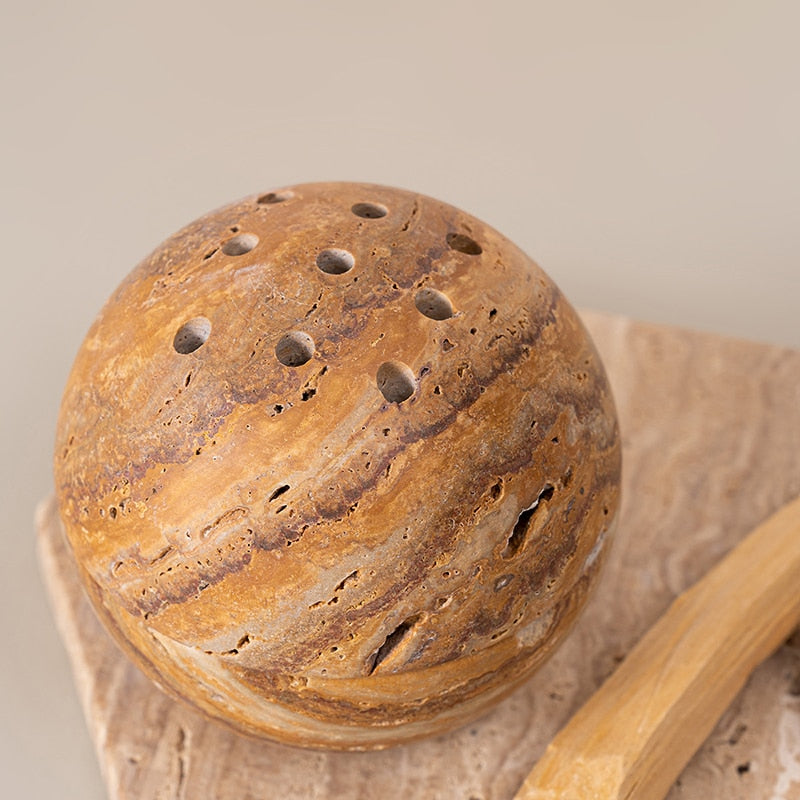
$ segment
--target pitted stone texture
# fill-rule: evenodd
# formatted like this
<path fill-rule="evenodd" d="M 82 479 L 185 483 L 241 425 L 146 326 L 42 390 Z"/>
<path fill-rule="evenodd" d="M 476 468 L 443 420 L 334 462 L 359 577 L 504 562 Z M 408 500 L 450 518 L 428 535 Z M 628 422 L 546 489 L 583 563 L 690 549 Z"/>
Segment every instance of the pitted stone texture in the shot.
<path fill-rule="evenodd" d="M 474 217 L 428 197 L 371 184 L 312 184 L 254 196 L 207 215 L 172 237 L 136 268 L 107 303 L 84 342 L 65 390 L 54 465 L 61 515 L 92 602 L 119 643 L 161 686 L 200 709 L 245 731 L 307 746 L 367 749 L 435 733 L 473 718 L 514 688 L 550 653 L 571 625 L 598 570 L 618 506 L 620 444 L 613 403 L 602 365 L 580 321 L 549 278 L 512 243 Z"/>

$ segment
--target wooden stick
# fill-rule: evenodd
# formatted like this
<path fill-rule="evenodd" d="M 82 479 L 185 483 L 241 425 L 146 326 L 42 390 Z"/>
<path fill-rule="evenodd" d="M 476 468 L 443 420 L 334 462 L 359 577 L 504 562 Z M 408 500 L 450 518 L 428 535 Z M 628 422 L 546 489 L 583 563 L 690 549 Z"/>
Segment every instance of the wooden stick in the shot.
<path fill-rule="evenodd" d="M 746 681 L 753 669 L 785 640 L 800 620 L 800 497 L 764 521 L 699 582 L 676 599 L 663 617 L 649 630 L 616 671 L 553 740 L 516 795 L 514 800 L 657 800 L 663 797 Z"/>

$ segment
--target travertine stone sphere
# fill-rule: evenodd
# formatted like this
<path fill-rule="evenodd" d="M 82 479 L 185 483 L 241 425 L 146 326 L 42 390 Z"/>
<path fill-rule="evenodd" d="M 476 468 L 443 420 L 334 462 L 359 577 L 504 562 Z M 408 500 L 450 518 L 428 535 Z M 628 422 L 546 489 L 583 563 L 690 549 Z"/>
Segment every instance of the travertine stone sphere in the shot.
<path fill-rule="evenodd" d="M 412 192 L 367 184 L 325 183 L 297 186 L 250 197 L 207 215 L 171 237 L 133 271 L 106 304 L 80 350 L 67 385 L 58 426 L 55 473 L 62 519 L 85 585 L 98 613 L 121 646 L 163 689 L 243 731 L 298 745 L 356 750 L 380 747 L 446 730 L 477 716 L 518 685 L 550 654 L 576 619 L 603 559 L 618 508 L 620 444 L 613 402 L 599 357 L 575 312 L 541 269 L 500 233 L 456 208 Z"/>

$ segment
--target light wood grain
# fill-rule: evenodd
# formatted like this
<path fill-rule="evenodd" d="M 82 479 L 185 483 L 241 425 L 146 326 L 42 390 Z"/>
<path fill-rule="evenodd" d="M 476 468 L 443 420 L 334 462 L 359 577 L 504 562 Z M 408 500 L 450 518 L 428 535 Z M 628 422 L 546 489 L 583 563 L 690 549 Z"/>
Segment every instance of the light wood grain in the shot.
<path fill-rule="evenodd" d="M 327 754 L 292 749 L 247 739 L 223 729 L 167 699 L 120 655 L 96 621 L 68 561 L 52 507 L 46 505 L 39 525 L 42 564 L 111 798 L 158 798 L 397 798 L 506 800 L 512 797 L 551 739 L 606 678 L 679 593 L 693 584 L 754 527 L 800 492 L 800 356 L 799 352 L 589 314 L 584 316 L 604 360 L 616 395 L 623 435 L 624 477 L 622 511 L 618 535 L 599 585 L 576 628 L 552 659 L 523 687 L 477 723 L 442 737 L 381 752 Z M 800 651 L 790 643 L 760 666 L 671 789 L 668 800 L 704 800 L 714 797 L 748 800 L 800 800 Z"/>
<path fill-rule="evenodd" d="M 557 800 L 566 796 L 574 800 L 645 800 L 663 797 L 695 750 L 699 747 L 756 666 L 786 640 L 800 619 L 800 498 L 768 518 L 692 588 L 680 595 L 625 659 L 623 663 L 555 738 L 519 791 L 514 800 Z"/>

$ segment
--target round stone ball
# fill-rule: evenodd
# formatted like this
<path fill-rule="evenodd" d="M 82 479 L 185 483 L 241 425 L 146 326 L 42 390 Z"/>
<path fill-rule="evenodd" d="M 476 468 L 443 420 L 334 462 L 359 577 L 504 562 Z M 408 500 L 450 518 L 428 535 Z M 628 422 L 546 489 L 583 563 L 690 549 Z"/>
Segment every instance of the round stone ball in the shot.
<path fill-rule="evenodd" d="M 131 272 L 102 309 L 77 355 L 64 395 L 58 424 L 55 475 L 61 518 L 83 582 L 99 616 L 122 648 L 163 690 L 241 731 L 295 745 L 342 749 L 373 749 L 441 732 L 474 719 L 525 680 L 563 638 L 583 606 L 603 560 L 619 507 L 620 443 L 613 401 L 601 361 L 578 316 L 546 274 L 507 238 L 462 210 L 414 192 L 357 183 L 318 183 L 255 195 L 210 213 L 172 236 Z"/>

